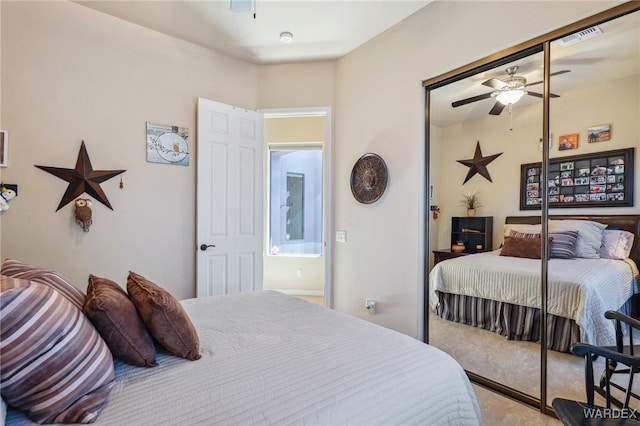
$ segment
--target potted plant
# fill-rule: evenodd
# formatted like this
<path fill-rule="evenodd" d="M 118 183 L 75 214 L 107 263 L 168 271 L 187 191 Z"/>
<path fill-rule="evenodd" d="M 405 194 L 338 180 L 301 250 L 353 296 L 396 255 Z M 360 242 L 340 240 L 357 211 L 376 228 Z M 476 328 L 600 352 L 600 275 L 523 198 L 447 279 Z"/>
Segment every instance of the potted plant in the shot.
<path fill-rule="evenodd" d="M 481 206 L 479 203 L 479 196 L 476 190 L 472 192 L 466 192 L 463 196 L 462 203 L 467 210 L 467 216 L 471 217 L 475 216 L 476 209 Z"/>

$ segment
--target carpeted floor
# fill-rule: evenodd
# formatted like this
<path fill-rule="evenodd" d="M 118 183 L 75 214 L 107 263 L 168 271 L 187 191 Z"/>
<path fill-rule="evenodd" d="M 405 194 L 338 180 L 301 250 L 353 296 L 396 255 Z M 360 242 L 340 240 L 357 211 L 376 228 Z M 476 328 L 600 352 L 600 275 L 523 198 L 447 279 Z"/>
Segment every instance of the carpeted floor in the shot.
<path fill-rule="evenodd" d="M 510 341 L 496 333 L 444 320 L 431 313 L 429 331 L 430 343 L 450 354 L 467 370 L 508 386 L 535 397 L 540 398 L 540 346 L 533 342 Z M 548 405 L 556 397 L 585 401 L 584 378 L 584 359 L 574 355 L 548 351 L 547 398 Z M 503 416 L 507 413 L 492 413 L 494 404 L 490 401 L 487 409 L 483 408 L 483 412 L 490 416 Z M 522 404 L 522 415 L 541 414 L 528 406 Z M 597 376 L 603 369 L 602 358 L 595 363 Z M 516 424 L 505 418 L 506 423 L 485 422 L 485 424 Z M 506 398 L 497 401 L 502 404 L 505 400 L 519 404 Z M 640 381 L 636 381 L 634 388 L 640 388 Z M 482 394 L 492 391 L 482 389 Z M 603 401 L 596 399 L 597 404 Z M 481 404 L 483 399 L 479 394 Z"/>

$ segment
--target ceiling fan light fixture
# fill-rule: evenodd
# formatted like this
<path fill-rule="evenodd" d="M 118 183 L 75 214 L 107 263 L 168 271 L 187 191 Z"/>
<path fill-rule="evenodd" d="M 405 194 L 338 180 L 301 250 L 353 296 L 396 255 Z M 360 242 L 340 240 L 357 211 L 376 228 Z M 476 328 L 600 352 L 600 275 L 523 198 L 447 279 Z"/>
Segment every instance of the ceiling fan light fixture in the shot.
<path fill-rule="evenodd" d="M 280 34 L 280 41 L 285 44 L 289 44 L 292 43 L 293 39 L 293 34 L 290 32 L 285 31 Z"/>
<path fill-rule="evenodd" d="M 514 89 L 512 90 L 507 90 L 500 93 L 496 96 L 497 101 L 506 106 L 507 105 L 514 104 L 519 101 L 522 96 L 527 92 L 521 89 Z"/>

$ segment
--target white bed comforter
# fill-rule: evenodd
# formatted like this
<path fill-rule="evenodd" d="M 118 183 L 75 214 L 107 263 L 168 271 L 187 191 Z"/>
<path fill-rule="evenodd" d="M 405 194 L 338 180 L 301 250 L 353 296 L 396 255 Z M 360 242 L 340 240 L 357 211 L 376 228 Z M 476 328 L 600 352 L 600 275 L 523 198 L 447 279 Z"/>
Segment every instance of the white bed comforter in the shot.
<path fill-rule="evenodd" d="M 581 341 L 599 346 L 616 344 L 613 324 L 604 318 L 604 312 L 608 310 L 618 310 L 637 289 L 638 268 L 630 258 L 624 261 L 607 259 L 576 259 L 550 259 L 548 263 L 548 313 L 575 320 L 580 327 Z M 432 270 L 429 277 L 430 289 L 430 304 L 432 309 L 436 308 L 438 301 L 435 291 L 466 295 L 536 308 L 540 308 L 541 292 L 541 260 L 499 256 L 499 251 L 494 251 L 455 258 L 437 264 Z"/>
<path fill-rule="evenodd" d="M 94 425 L 265 425 L 280 424 L 335 425 L 415 424 L 424 425 L 481 425 L 479 406 L 469 381 L 460 365 L 444 352 L 405 335 L 280 293 L 267 291 L 255 293 L 187 300 L 183 303 L 199 333 L 202 357 L 199 361 L 188 361 L 163 354 L 157 356 L 158 366 L 154 368 L 137 368 L 116 362 L 116 383 L 108 403 Z M 7 425 L 31 424 L 23 415 L 13 412 L 7 417 Z"/>

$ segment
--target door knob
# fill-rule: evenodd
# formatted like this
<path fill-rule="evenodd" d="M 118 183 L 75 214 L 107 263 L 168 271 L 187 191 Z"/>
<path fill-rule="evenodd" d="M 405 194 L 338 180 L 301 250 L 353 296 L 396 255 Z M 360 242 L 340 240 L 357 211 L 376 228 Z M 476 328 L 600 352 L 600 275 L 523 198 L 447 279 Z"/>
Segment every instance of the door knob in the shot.
<path fill-rule="evenodd" d="M 207 249 L 211 247 L 215 247 L 215 245 L 213 245 L 201 244 L 200 246 L 200 250 L 202 251 L 206 251 Z"/>

